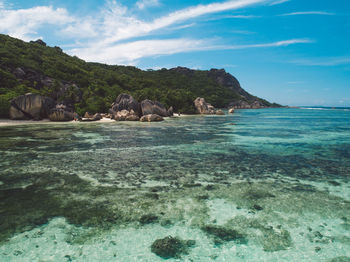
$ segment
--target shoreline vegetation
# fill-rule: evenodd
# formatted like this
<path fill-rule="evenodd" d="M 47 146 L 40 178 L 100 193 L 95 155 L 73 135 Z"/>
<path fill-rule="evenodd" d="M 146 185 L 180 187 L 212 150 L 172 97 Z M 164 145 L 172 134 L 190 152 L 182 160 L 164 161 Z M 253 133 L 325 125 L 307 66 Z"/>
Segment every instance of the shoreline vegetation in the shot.
<path fill-rule="evenodd" d="M 81 117 L 87 112 L 92 115 L 103 112 L 108 112 L 111 108 L 111 104 L 115 103 L 119 95 L 126 94 L 134 98 L 133 103 L 146 103 L 149 108 L 160 104 L 165 108 L 170 109 L 174 112 L 179 112 L 187 114 L 199 113 L 193 102 L 198 97 L 203 98 L 211 105 L 216 108 L 233 108 L 237 109 L 281 107 L 281 105 L 269 102 L 246 92 L 235 77 L 223 69 L 195 70 L 183 67 L 178 67 L 169 69 L 163 68 L 159 70 L 143 70 L 130 66 L 110 65 L 86 62 L 78 58 L 67 55 L 58 47 L 49 47 L 41 40 L 26 42 L 0 33 L 0 118 L 10 118 L 9 110 L 15 104 L 20 108 L 21 103 L 13 102 L 19 97 L 29 93 L 39 95 L 46 99 L 35 98 L 46 107 L 52 110 L 55 106 L 58 111 L 74 112 Z M 133 109 L 138 117 L 143 117 L 138 110 Z M 24 117 L 30 117 L 24 113 Z"/>

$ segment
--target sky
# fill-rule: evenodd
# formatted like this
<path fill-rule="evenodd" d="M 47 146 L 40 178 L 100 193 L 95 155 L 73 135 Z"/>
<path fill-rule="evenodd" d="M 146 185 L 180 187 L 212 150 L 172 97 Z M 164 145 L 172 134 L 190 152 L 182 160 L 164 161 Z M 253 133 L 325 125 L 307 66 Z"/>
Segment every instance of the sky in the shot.
<path fill-rule="evenodd" d="M 67 53 L 88 61 L 110 64 L 131 65 L 144 69 L 156 69 L 183 66 L 195 69 L 206 70 L 213 68 L 223 68 L 237 78 L 243 88 L 252 94 L 280 104 L 294 106 L 350 106 L 350 0 L 225 0 L 135 0 L 73 0 L 0 0 L 0 32 L 27 41 L 41 39 L 51 46 L 59 46 Z"/>

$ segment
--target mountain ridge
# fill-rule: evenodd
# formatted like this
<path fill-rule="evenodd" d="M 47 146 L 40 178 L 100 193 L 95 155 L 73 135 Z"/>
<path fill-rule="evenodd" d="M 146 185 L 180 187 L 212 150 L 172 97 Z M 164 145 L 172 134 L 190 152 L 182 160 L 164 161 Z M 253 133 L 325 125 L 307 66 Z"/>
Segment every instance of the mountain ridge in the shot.
<path fill-rule="evenodd" d="M 99 63 L 87 62 L 75 56 L 66 55 L 59 46 L 49 47 L 41 40 L 26 42 L 0 33 L 0 117 L 7 117 L 9 104 L 11 99 L 29 92 L 47 96 L 59 102 L 74 108 L 81 116 L 85 112 L 107 112 L 111 105 L 120 93 L 129 93 L 139 101 L 149 99 L 161 102 L 168 107 L 173 106 L 175 111 L 180 111 L 184 113 L 195 113 L 193 102 L 196 97 L 203 97 L 210 103 L 216 107 L 254 108 L 279 107 L 280 105 L 274 104 L 250 94 L 243 89 L 237 79 L 223 69 L 197 70 L 181 67 L 168 69 L 164 68 L 159 70 L 144 70 L 131 66 L 109 65 Z"/>

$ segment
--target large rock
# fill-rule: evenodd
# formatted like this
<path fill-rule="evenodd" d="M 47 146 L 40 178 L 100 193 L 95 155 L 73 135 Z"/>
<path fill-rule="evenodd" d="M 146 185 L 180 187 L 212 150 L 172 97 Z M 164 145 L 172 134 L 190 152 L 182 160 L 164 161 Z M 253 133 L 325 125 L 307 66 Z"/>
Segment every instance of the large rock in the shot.
<path fill-rule="evenodd" d="M 92 115 L 87 112 L 86 112 L 84 116 L 85 117 L 80 120 L 84 122 L 87 121 L 98 121 L 102 119 L 102 115 L 99 113 L 95 113 L 97 114 Z"/>
<path fill-rule="evenodd" d="M 169 117 L 170 115 L 170 117 L 174 115 L 174 111 L 172 105 L 167 111 Z"/>
<path fill-rule="evenodd" d="M 10 115 L 10 119 L 19 120 L 31 119 L 38 120 L 49 117 L 50 110 L 56 106 L 56 102 L 53 99 L 36 94 L 27 93 L 29 94 L 20 96 L 12 100 L 9 115 Z"/>
<path fill-rule="evenodd" d="M 76 114 L 72 112 L 66 111 L 64 109 L 60 108 L 54 108 L 56 109 L 52 109 L 49 115 L 50 122 L 51 121 L 73 121 L 76 116 Z"/>
<path fill-rule="evenodd" d="M 154 114 L 164 117 L 167 117 L 172 115 L 172 110 L 170 107 L 168 111 L 165 106 L 159 102 L 157 101 L 153 101 L 146 99 L 141 102 L 141 106 L 142 114 L 143 116 L 147 115 Z"/>
<path fill-rule="evenodd" d="M 217 110 L 216 113 L 216 115 L 225 115 L 225 113 L 221 110 Z"/>
<path fill-rule="evenodd" d="M 139 117 L 134 110 L 129 110 L 131 111 L 126 110 L 123 110 L 119 111 L 114 114 L 113 113 L 112 119 L 116 120 L 117 121 L 139 121 L 140 119 Z"/>
<path fill-rule="evenodd" d="M 215 114 L 215 108 L 210 104 L 206 102 L 204 98 L 201 98 L 199 97 L 195 99 L 194 104 L 196 109 L 199 114 Z"/>
<path fill-rule="evenodd" d="M 157 122 L 165 120 L 163 119 L 164 118 L 156 114 L 147 114 L 149 115 L 142 116 L 140 120 L 142 122 Z"/>
<path fill-rule="evenodd" d="M 141 110 L 140 105 L 131 95 L 125 94 L 120 94 L 117 98 L 115 102 L 112 105 L 112 109 L 111 107 L 110 113 L 113 114 L 119 111 L 125 110 L 129 111 L 133 110 L 137 116 L 140 116 L 141 114 Z"/>

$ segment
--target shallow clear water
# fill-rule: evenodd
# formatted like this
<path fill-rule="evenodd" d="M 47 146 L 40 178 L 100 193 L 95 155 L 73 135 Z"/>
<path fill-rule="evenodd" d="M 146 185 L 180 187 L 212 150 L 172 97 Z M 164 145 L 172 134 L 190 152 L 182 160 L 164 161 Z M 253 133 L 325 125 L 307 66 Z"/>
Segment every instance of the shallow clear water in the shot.
<path fill-rule="evenodd" d="M 349 261 L 350 253 L 350 110 L 268 109 L 264 110 L 238 110 L 231 116 L 192 116 L 170 119 L 160 123 L 66 123 L 0 127 L 0 261 L 162 261 L 162 258 L 151 252 L 152 243 L 167 236 L 177 237 L 183 240 L 195 240 L 195 244 L 172 261 Z M 234 230 L 240 237 L 236 239 L 226 237 Z"/>

